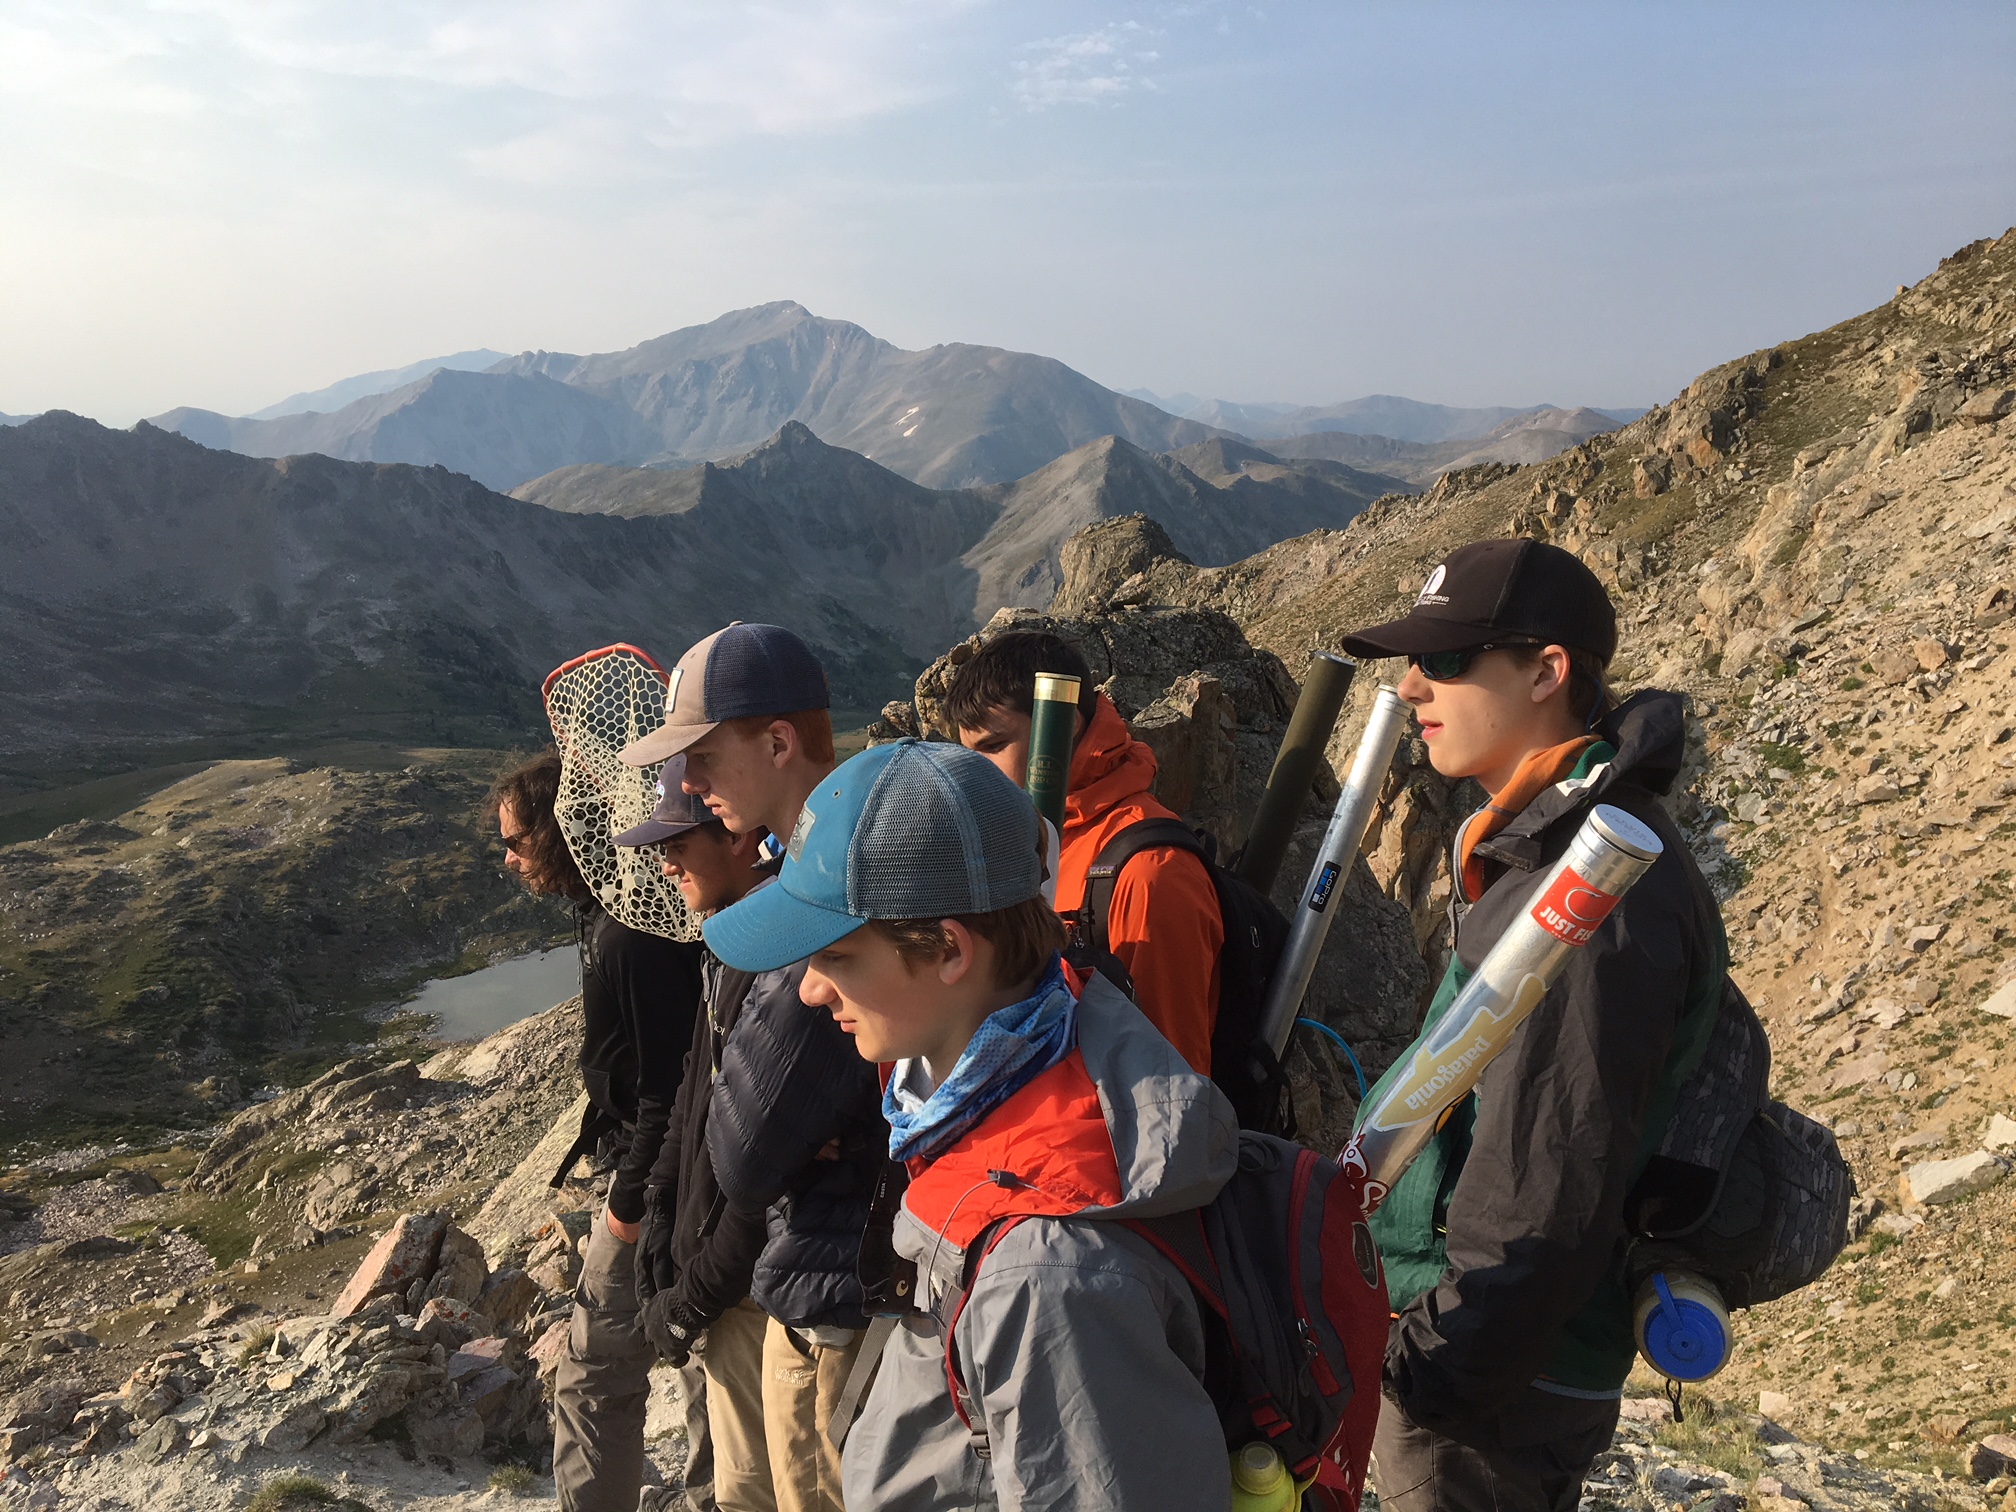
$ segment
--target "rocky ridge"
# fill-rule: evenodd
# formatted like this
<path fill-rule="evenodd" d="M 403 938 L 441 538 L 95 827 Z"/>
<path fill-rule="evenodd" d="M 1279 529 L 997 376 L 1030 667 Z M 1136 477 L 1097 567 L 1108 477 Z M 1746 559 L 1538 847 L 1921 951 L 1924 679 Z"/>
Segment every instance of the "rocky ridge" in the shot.
<path fill-rule="evenodd" d="M 1490 466 L 1448 474 L 1425 496 L 1385 499 L 1341 531 L 1315 533 L 1217 570 L 1140 548 L 1080 613 L 1215 608 L 1295 673 L 1313 650 L 1401 610 L 1438 559 L 1464 540 L 1519 532 L 1551 539 L 1579 553 L 1609 581 L 1623 614 L 1618 689 L 1664 685 L 1690 696 L 1690 760 L 1670 806 L 1724 900 L 1737 979 L 1764 1013 L 1775 1045 L 1775 1093 L 1831 1123 L 1858 1172 L 1863 1237 L 1819 1285 L 1739 1317 L 1738 1358 L 1710 1390 L 1749 1399 L 1775 1392 L 1778 1421 L 1877 1457 L 1959 1471 L 1969 1444 L 2016 1422 L 2016 1379 L 2004 1334 L 2016 1308 L 2016 1183 L 2007 1183 L 2006 1123 L 2016 1112 L 2016 1046 L 2011 1045 L 2016 697 L 2010 616 L 2016 571 L 2016 233 L 1966 248 L 1879 310 L 1710 371 L 1670 404 L 1534 467 Z M 1383 891 L 1410 909 L 1432 958 L 1445 894 L 1440 861 L 1453 820 L 1477 801 L 1434 776 L 1417 751 L 1403 753 L 1369 857 Z M 1330 750 L 1333 763 L 1351 751 L 1374 680 L 1365 678 Z"/>

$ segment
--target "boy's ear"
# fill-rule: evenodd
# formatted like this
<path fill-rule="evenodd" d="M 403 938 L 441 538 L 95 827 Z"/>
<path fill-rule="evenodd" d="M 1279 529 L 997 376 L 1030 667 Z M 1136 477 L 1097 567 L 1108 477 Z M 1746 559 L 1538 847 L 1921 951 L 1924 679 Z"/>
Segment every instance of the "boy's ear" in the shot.
<path fill-rule="evenodd" d="M 937 964 L 937 974 L 943 984 L 950 986 L 968 978 L 976 967 L 975 953 L 976 937 L 966 925 L 953 917 L 939 921 L 945 940 L 945 948 Z"/>

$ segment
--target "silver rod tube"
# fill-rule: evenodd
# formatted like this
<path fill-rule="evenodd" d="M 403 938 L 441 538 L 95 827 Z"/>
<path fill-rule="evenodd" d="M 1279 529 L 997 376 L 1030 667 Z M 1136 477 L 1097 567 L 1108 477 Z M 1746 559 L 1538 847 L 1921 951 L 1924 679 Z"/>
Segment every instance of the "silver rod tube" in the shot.
<path fill-rule="evenodd" d="M 1268 994 L 1260 1026 L 1277 1057 L 1283 1054 L 1335 914 L 1329 906 L 1359 852 L 1411 710 L 1393 687 L 1380 687 L 1351 766 L 1291 922 L 1291 932 Z"/>
<path fill-rule="evenodd" d="M 1567 850 L 1534 891 L 1534 902 L 1512 921 L 1425 1041 L 1415 1051 L 1405 1071 L 1361 1111 L 1358 1128 L 1339 1162 L 1363 1171 L 1365 1212 L 1373 1211 L 1432 1137 L 1445 1110 L 1467 1095 L 1558 977 L 1575 950 L 1587 943 L 1617 902 L 1662 853 L 1661 842 L 1650 828 L 1618 808 L 1599 804 L 1583 822 Z"/>

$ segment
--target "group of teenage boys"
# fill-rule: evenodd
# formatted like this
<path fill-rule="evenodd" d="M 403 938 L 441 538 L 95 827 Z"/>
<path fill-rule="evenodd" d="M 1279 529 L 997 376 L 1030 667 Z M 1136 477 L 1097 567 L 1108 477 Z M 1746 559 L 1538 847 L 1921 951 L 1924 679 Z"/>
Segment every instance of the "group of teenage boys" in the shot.
<path fill-rule="evenodd" d="M 736 623 L 692 647 L 672 674 L 664 725 L 623 752 L 660 775 L 657 810 L 618 844 L 654 847 L 704 931 L 692 945 L 636 936 L 568 884 L 545 757 L 499 782 L 499 820 L 514 871 L 582 903 L 587 1122 L 578 1156 L 601 1134 L 614 1175 L 593 1231 L 556 1387 L 554 1471 L 563 1508 L 630 1511 L 638 1505 L 649 1366 L 659 1357 L 680 1368 L 689 1440 L 688 1499 L 727 1510 L 1229 1507 L 1230 1479 L 1197 1298 L 1179 1270 L 1126 1223 L 1201 1207 L 1233 1174 L 1239 1138 L 1231 1106 L 1209 1077 L 1223 927 L 1211 874 L 1189 849 L 1147 850 L 1114 880 L 1105 937 L 1128 991 L 1060 954 L 1096 857 L 1130 824 L 1173 815 L 1152 796 L 1156 767 L 1068 641 L 1027 631 L 999 634 L 963 665 L 946 703 L 961 744 L 896 741 L 836 764 L 825 675 L 802 640 L 777 626 Z M 1406 617 L 1346 639 L 1354 655 L 1408 659 L 1400 686 L 1438 772 L 1479 781 L 1489 798 L 1456 839 L 1456 949 L 1424 1034 L 1599 798 L 1648 822 L 1668 845 L 1374 1218 L 1396 1310 L 1383 1380 L 1373 1474 L 1385 1505 L 1400 1509 L 1568 1508 L 1614 1427 L 1633 1342 L 1621 1266 L 1624 1195 L 1656 1143 L 1676 1083 L 1713 1013 L 1727 959 L 1713 900 L 1656 800 L 1678 773 L 1684 734 L 1677 695 L 1646 691 L 1617 706 L 1602 681 L 1616 646 L 1616 615 L 1600 583 L 1566 551 L 1511 539 L 1462 547 L 1436 571 Z M 1051 836 L 1022 789 L 1037 672 L 1077 674 L 1083 690 L 1062 835 Z"/>

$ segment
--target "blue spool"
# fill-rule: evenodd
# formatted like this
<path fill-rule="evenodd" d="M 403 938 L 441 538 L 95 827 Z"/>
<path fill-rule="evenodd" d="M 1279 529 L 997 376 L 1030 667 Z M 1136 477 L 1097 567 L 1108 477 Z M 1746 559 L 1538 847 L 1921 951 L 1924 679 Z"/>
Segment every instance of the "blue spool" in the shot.
<path fill-rule="evenodd" d="M 1683 1279 L 1681 1295 L 1676 1295 L 1664 1273 L 1654 1273 L 1649 1285 L 1656 1290 L 1657 1304 L 1641 1312 L 1638 1331 L 1641 1351 L 1655 1369 L 1675 1381 L 1694 1382 L 1713 1376 L 1728 1360 L 1732 1345 L 1727 1316 L 1709 1300 L 1712 1295 Z"/>

